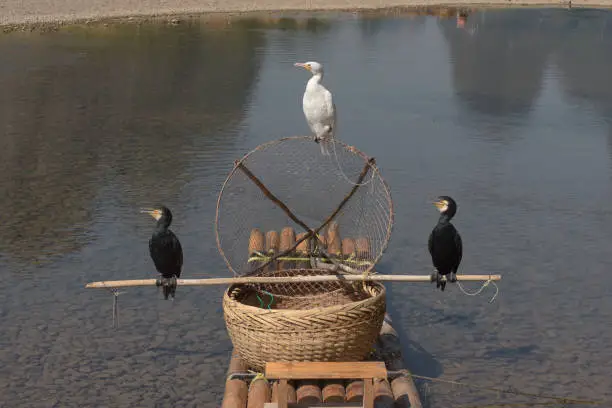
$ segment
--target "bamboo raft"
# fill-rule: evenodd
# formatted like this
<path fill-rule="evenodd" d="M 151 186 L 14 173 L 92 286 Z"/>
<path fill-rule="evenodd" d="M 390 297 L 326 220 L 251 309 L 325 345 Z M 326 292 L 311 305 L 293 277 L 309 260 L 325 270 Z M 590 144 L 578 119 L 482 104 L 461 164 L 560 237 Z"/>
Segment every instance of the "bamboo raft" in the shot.
<path fill-rule="evenodd" d="M 327 363 L 295 363 L 267 362 L 265 373 L 255 376 L 234 349 L 230 360 L 221 408 L 354 407 L 361 406 L 369 408 L 422 408 L 418 391 L 410 375 L 398 375 L 399 372 L 409 373 L 403 363 L 400 340 L 389 315 L 386 313 L 380 332 L 366 365 L 362 361 Z M 249 245 L 249 254 L 260 253 L 275 254 L 292 247 L 300 235 L 296 236 L 292 228 L 284 228 L 281 232 L 269 231 L 265 235 L 257 229 L 252 230 Z M 329 228 L 328 233 L 320 238 L 331 256 L 360 258 L 360 254 L 367 253 L 368 240 L 364 238 L 354 240 L 347 238 L 341 240 L 337 228 Z M 277 262 L 267 267 L 281 269 L 304 266 L 294 260 Z M 298 246 L 296 256 L 305 255 L 308 243 L 304 241 L 303 245 Z"/>
<path fill-rule="evenodd" d="M 383 309 L 372 337 L 373 344 L 364 345 L 363 349 L 369 352 L 368 356 L 360 360 L 324 362 L 319 358 L 306 357 L 305 362 L 285 361 L 270 361 L 269 354 L 265 361 L 265 369 L 250 367 L 234 347 L 227 372 L 222 408 L 304 408 L 309 407 L 422 408 L 418 390 L 403 360 L 400 340 L 389 315 Z M 233 286 L 267 284 L 276 291 L 296 283 L 344 281 L 344 284 L 361 285 L 371 281 L 430 282 L 429 275 L 379 275 L 372 273 L 367 275 L 343 273 L 333 267 L 350 259 L 359 262 L 368 261 L 369 241 L 363 237 L 341 239 L 337 224 L 331 224 L 325 233 L 318 235 L 324 251 L 315 258 L 309 251 L 309 238 L 301 241 L 305 234 L 298 234 L 290 227 L 283 228 L 280 232 L 268 230 L 265 234 L 256 228 L 251 231 L 248 248 L 249 258 L 247 262 L 252 270 L 263 269 L 263 273 L 232 278 L 177 279 L 179 285 L 229 285 L 227 294 Z M 134 286 L 159 286 L 159 279 L 138 280 L 94 282 L 87 284 L 87 288 L 112 288 Z M 301 272 L 312 270 L 312 262 L 329 265 L 329 274 L 314 276 L 274 276 L 274 272 L 290 270 Z M 501 275 L 457 275 L 458 280 L 501 280 Z M 271 329 L 264 344 L 278 344 Z M 292 341 L 282 345 L 290 350 L 301 345 Z M 281 301 L 269 309 L 284 308 Z M 230 327 L 226 315 L 226 323 L 231 336 Z M 362 332 L 348 334 L 362 336 Z M 276 349 L 271 355 L 277 356 Z"/>
<path fill-rule="evenodd" d="M 297 378 L 287 381 L 286 390 L 286 402 L 290 408 L 320 407 L 359 407 L 392 408 L 423 408 L 416 385 L 409 375 L 396 375 L 400 371 L 410 374 L 404 365 L 399 337 L 393 327 L 390 316 L 386 314 L 384 323 L 377 340 L 371 361 L 380 363 L 387 373 L 383 378 L 373 377 L 378 373 L 372 373 L 372 387 L 371 396 L 366 395 L 365 379 L 336 379 L 332 372 L 327 377 L 315 379 Z M 280 408 L 279 381 L 270 380 L 262 376 L 254 376 L 247 371 L 248 367 L 234 350 L 230 360 L 223 399 L 222 408 Z M 317 367 L 324 372 L 329 369 L 347 367 L 355 373 L 350 375 L 369 376 L 368 372 L 358 374 L 360 362 L 348 362 L 346 363 L 311 363 L 318 365 L 313 368 L 306 366 L 309 372 L 317 372 Z M 299 363 L 293 366 L 300 367 Z M 363 400 L 369 397 L 370 401 Z"/>

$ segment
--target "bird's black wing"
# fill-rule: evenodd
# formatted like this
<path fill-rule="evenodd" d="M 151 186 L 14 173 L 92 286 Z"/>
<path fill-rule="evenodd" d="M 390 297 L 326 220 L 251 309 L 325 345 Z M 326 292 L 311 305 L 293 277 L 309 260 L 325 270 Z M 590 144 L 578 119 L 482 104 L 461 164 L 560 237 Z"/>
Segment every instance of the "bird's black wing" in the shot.
<path fill-rule="evenodd" d="M 428 248 L 430 255 L 433 255 L 433 241 L 434 231 L 433 229 L 429 236 L 428 243 Z"/>
<path fill-rule="evenodd" d="M 456 268 L 457 270 L 462 260 L 463 249 L 462 240 L 462 239 L 460 235 L 456 229 L 455 230 L 455 235 L 454 239 L 457 250 L 457 257 Z"/>
<path fill-rule="evenodd" d="M 154 235 L 149 242 L 150 253 L 157 270 L 163 275 L 168 277 L 174 275 L 179 277 L 183 261 L 183 254 L 181 245 L 176 236 L 170 231 L 166 231 Z"/>
<path fill-rule="evenodd" d="M 172 235 L 173 239 L 173 248 L 177 256 L 176 257 L 176 264 L 178 268 L 177 275 L 176 273 L 177 278 L 179 278 L 182 270 L 183 260 L 183 253 L 181 244 L 175 234 L 170 231 Z"/>

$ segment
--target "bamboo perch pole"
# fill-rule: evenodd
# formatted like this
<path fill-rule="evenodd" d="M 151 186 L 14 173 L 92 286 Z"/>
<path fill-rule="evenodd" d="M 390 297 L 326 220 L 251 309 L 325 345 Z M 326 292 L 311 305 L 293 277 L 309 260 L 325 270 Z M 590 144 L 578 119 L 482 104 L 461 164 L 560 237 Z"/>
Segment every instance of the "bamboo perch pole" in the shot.
<path fill-rule="evenodd" d="M 423 283 L 431 282 L 430 275 L 391 275 L 376 274 L 367 276 L 357 275 L 332 275 L 310 276 L 276 277 L 262 277 L 250 276 L 246 277 L 224 278 L 184 279 L 177 279 L 177 286 L 201 286 L 258 283 L 266 283 L 270 284 L 277 283 L 325 282 L 336 281 L 377 281 Z M 135 280 L 101 281 L 88 283 L 85 288 L 111 288 L 126 287 L 149 286 L 158 286 L 161 282 L 157 279 L 139 279 Z M 456 275 L 458 281 L 501 281 L 501 275 Z"/>

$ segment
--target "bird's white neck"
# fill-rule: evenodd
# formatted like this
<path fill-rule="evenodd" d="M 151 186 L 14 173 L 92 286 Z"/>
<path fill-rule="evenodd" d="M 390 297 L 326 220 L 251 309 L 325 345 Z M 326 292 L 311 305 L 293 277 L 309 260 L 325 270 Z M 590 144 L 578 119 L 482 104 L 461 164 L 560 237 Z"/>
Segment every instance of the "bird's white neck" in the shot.
<path fill-rule="evenodd" d="M 319 85 L 320 85 L 323 75 L 320 73 L 316 74 L 314 74 L 309 80 L 307 84 L 307 88 L 311 87 L 315 87 Z"/>

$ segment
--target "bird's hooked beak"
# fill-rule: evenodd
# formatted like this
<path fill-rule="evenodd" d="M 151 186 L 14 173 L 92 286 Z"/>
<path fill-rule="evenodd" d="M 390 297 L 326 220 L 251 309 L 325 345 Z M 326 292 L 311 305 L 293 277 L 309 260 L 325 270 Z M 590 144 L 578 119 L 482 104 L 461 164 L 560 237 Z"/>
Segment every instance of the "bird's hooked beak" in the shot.
<path fill-rule="evenodd" d="M 146 213 L 152 216 L 155 220 L 159 220 L 161 218 L 162 214 L 162 212 L 158 209 L 143 208 L 139 211 L 142 213 Z"/>
<path fill-rule="evenodd" d="M 433 205 L 440 211 L 445 211 L 448 207 L 448 202 L 445 200 L 439 199 L 435 201 L 433 201 Z"/>
<path fill-rule="evenodd" d="M 305 69 L 311 72 L 312 72 L 311 69 L 310 65 L 309 65 L 305 63 L 295 63 L 294 66 L 296 67 L 300 67 Z"/>

